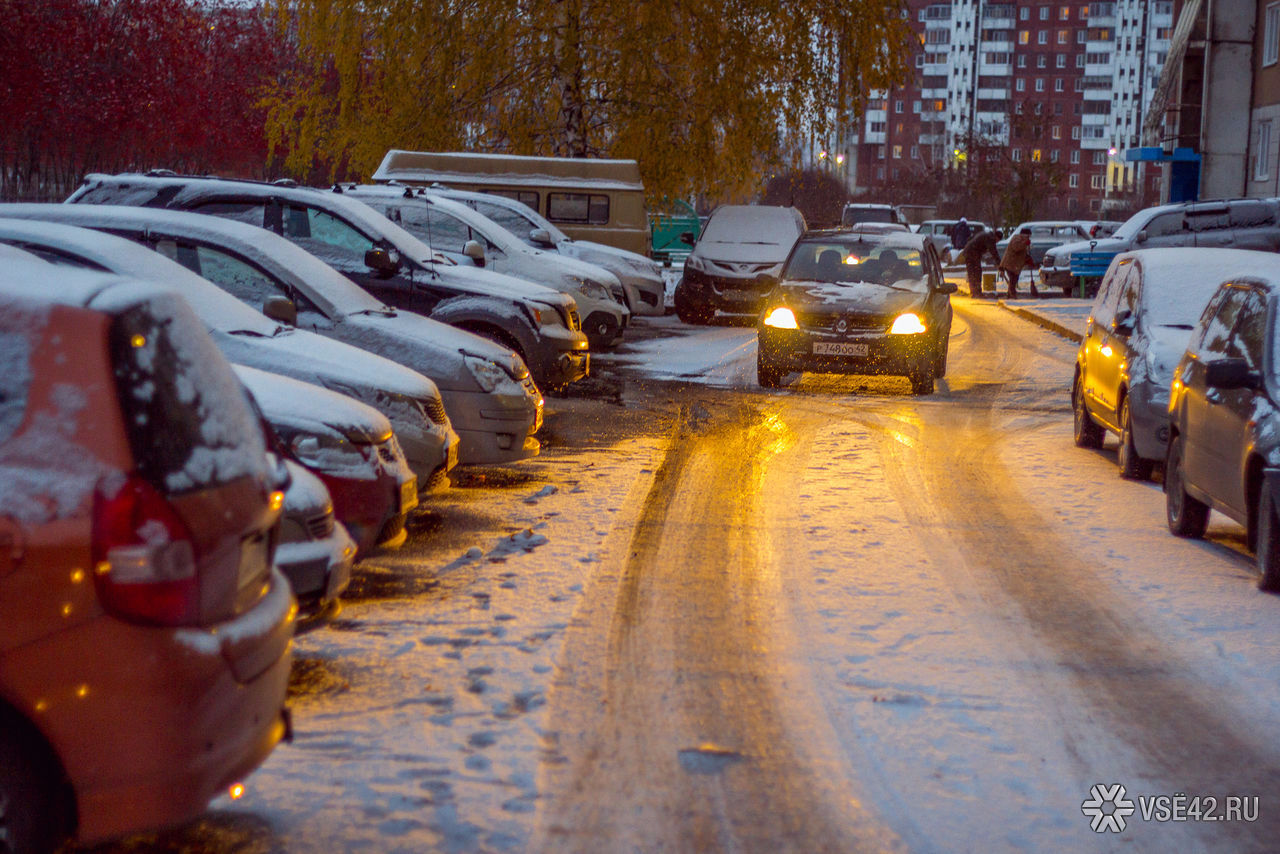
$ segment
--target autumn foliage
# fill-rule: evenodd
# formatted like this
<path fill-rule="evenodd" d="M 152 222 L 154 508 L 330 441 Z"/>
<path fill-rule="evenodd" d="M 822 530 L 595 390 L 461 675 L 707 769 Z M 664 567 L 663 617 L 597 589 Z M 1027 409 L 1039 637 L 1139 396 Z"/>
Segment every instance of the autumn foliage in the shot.
<path fill-rule="evenodd" d="M 265 86 L 284 74 L 293 58 L 273 19 L 255 5 L 209 3 L 198 0 L 0 0 L 0 199 L 60 199 L 76 186 L 85 172 L 165 168 L 182 171 L 262 175 L 268 164 L 261 99 Z"/>

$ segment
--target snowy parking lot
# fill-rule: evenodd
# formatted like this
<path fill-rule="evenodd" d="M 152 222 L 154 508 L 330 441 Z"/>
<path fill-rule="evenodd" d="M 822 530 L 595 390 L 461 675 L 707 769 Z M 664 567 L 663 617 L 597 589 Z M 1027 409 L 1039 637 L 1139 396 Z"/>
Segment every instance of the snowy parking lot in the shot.
<path fill-rule="evenodd" d="M 1280 599 L 1258 592 L 1241 527 L 1215 516 L 1205 542 L 1178 541 L 1166 531 L 1161 486 L 1118 479 L 1113 440 L 1100 452 L 1073 447 L 1068 395 L 1075 344 L 996 305 L 956 298 L 949 374 L 932 397 L 911 397 L 905 380 L 802 375 L 779 392 L 754 386 L 754 328 L 730 325 L 690 328 L 669 317 L 642 320 L 618 352 L 597 358 L 589 396 L 549 400 L 543 456 L 508 468 L 464 471 L 412 526 L 407 545 L 362 563 L 337 620 L 298 638 L 292 700 L 296 737 L 248 779 L 240 800 L 222 799 L 195 825 L 97 850 L 283 852 L 830 850 L 990 851 L 1267 850 L 1280 822 L 1272 734 L 1280 723 Z M 1159 821 L 1146 796 L 1258 797 L 1255 821 Z M 1095 787 L 1118 784 L 1136 806 L 1122 833 L 1093 831 L 1087 804 Z"/>

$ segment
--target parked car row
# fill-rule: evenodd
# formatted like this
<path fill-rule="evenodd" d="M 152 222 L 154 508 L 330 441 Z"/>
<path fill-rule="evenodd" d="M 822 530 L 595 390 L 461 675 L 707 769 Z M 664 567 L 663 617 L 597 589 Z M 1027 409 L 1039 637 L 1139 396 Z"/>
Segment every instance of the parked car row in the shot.
<path fill-rule="evenodd" d="M 614 346 L 629 324 L 628 302 L 662 310 L 663 284 L 655 265 L 638 255 L 576 243 L 497 198 L 370 187 L 327 190 L 161 174 L 92 176 L 66 205 L 0 204 L 0 604 L 0 848 L 48 852 L 65 838 L 89 841 L 185 820 L 258 765 L 291 729 L 284 698 L 294 626 L 328 615 L 362 555 L 403 542 L 407 517 L 442 488 L 456 465 L 512 464 L 538 453 L 544 403 L 540 387 L 560 389 L 588 375 L 591 346 L 580 319 L 580 300 L 596 346 Z M 523 233 L 518 236 L 482 214 L 493 210 Z M 580 258 L 603 258 L 620 276 Z"/>
<path fill-rule="evenodd" d="M 1174 535 L 1199 538 L 1206 533 L 1210 510 L 1216 510 L 1245 526 L 1247 546 L 1256 553 L 1262 589 L 1280 590 L 1280 422 L 1280 328 L 1276 318 L 1280 297 L 1280 257 L 1272 253 L 1230 249 L 1173 248 L 1120 253 L 1112 262 L 1099 288 L 1078 354 L 1072 393 L 1075 444 L 1082 447 L 1100 448 L 1108 431 L 1119 437 L 1118 465 L 1122 477 L 1145 479 L 1163 461 L 1167 524 Z"/>

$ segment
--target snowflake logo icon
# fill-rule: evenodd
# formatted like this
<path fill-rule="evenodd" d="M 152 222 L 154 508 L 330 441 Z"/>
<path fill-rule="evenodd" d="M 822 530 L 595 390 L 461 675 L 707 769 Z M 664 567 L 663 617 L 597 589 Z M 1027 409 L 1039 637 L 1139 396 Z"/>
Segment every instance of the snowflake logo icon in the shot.
<path fill-rule="evenodd" d="M 1116 783 L 1110 786 L 1095 783 L 1090 790 L 1090 797 L 1082 802 L 1081 809 L 1083 815 L 1091 819 L 1091 829 L 1098 833 L 1106 831 L 1119 833 L 1125 829 L 1127 817 L 1135 812 L 1133 801 L 1127 798 L 1123 784 Z"/>

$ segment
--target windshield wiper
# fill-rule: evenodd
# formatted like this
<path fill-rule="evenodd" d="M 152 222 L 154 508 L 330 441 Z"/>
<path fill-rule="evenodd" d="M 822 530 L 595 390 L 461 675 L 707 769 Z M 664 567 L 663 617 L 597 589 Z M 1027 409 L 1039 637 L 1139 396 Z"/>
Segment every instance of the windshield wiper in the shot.
<path fill-rule="evenodd" d="M 1172 328 L 1186 330 L 1192 330 L 1195 328 L 1193 324 L 1181 323 L 1164 323 L 1156 325 L 1165 328 Z"/>

